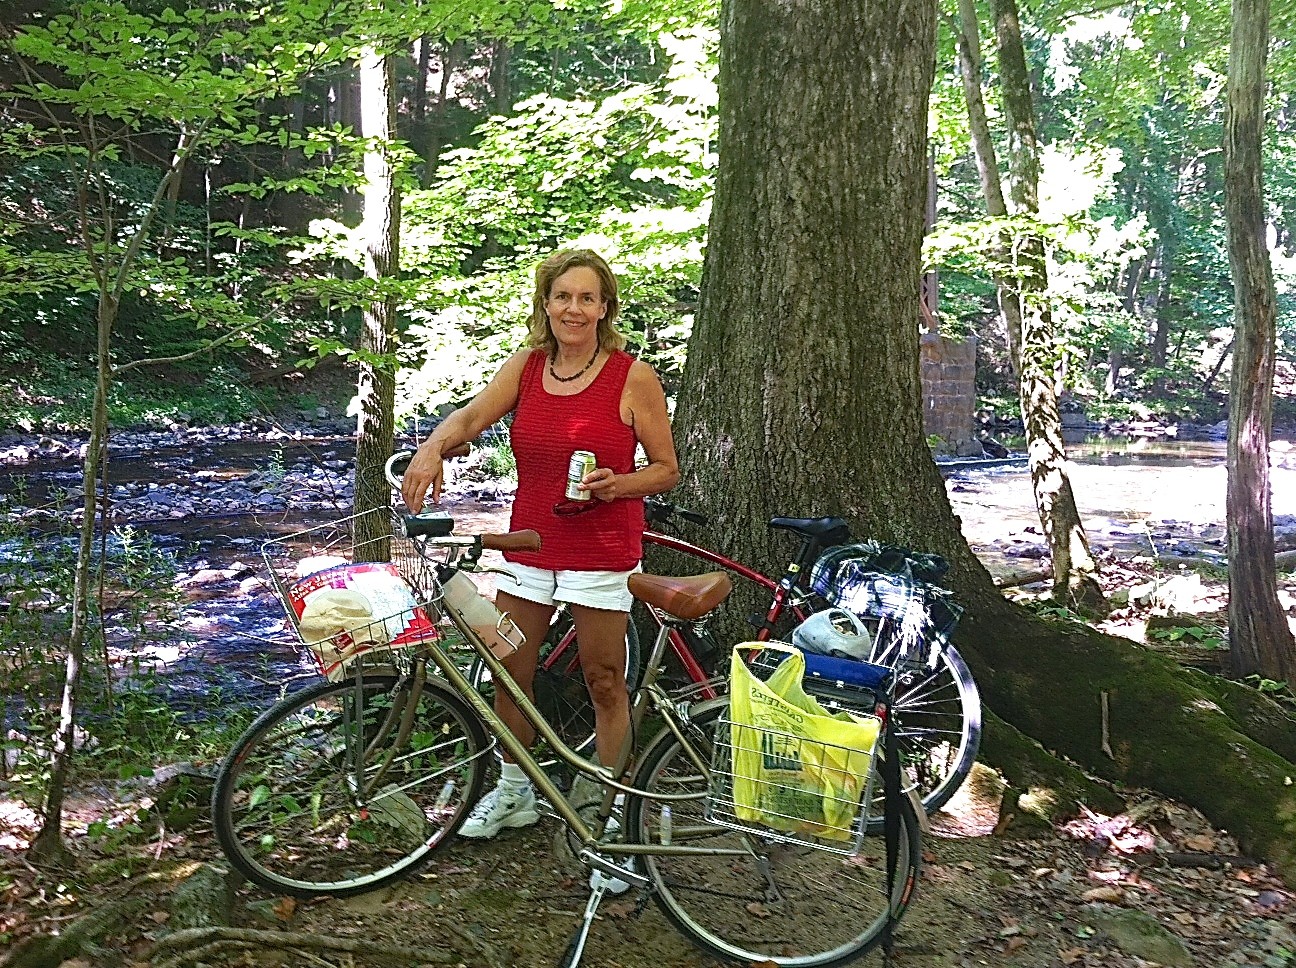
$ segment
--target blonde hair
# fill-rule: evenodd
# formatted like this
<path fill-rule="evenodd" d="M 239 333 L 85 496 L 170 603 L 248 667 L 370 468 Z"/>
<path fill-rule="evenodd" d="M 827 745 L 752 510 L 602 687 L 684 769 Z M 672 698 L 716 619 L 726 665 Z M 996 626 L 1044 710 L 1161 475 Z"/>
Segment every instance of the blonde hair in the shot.
<path fill-rule="evenodd" d="M 618 284 L 615 276 L 605 260 L 590 249 L 565 249 L 556 251 L 537 266 L 535 273 L 535 287 L 532 312 L 528 322 L 529 330 L 526 346 L 544 348 L 550 357 L 556 356 L 558 345 L 550 326 L 545 305 L 555 280 L 571 269 L 583 267 L 593 270 L 599 278 L 601 294 L 606 303 L 606 311 L 596 327 L 599 347 L 605 350 L 621 350 L 626 344 L 626 339 L 614 328 L 619 312 Z"/>

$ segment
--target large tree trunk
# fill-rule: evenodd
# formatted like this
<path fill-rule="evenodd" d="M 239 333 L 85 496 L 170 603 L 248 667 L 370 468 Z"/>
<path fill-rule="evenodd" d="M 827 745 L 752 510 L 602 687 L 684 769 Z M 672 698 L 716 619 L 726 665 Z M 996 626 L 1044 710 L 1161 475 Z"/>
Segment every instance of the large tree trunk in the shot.
<path fill-rule="evenodd" d="M 1264 102 L 1269 12 L 1269 0 L 1234 0 L 1229 69 L 1229 95 L 1225 134 L 1225 205 L 1230 262 L 1235 289 L 1235 332 L 1229 406 L 1227 511 L 1229 558 L 1229 640 L 1233 671 L 1237 676 L 1257 675 L 1296 686 L 1296 645 L 1277 597 L 1268 452 L 1271 431 L 1276 322 L 1275 291 L 1267 248 L 1261 151 L 1264 128 Z"/>
<path fill-rule="evenodd" d="M 399 197 L 394 178 L 391 154 L 394 135 L 393 59 L 369 48 L 359 61 L 362 99 L 362 131 L 369 144 L 365 154 L 364 225 L 366 241 L 365 275 L 373 287 L 373 296 L 364 308 L 357 398 L 358 410 L 356 476 L 353 513 L 358 514 L 354 529 L 357 557 L 380 562 L 389 558 L 389 522 L 384 510 L 390 507 L 390 489 L 381 472 L 394 444 L 395 363 L 397 299 L 387 288 L 399 272 Z"/>
<path fill-rule="evenodd" d="M 1019 365 L 1019 394 L 1028 447 L 1029 465 L 1039 517 L 1050 548 L 1054 599 L 1087 614 L 1105 614 L 1108 606 L 1097 580 L 1098 566 L 1090 550 L 1069 480 L 1055 380 L 1059 362 L 1055 327 L 1047 295 L 1047 271 L 1043 239 L 1036 231 L 1018 239 L 1014 249 L 1017 270 L 1014 282 L 1019 296 L 1022 316 Z M 1015 0 L 993 0 L 1004 108 L 1007 120 L 1011 193 L 1017 214 L 1037 215 L 1040 156 L 1029 78 Z"/>
<path fill-rule="evenodd" d="M 841 0 L 795 7 L 764 0 L 729 0 L 721 6 L 720 158 L 698 318 L 692 335 L 675 423 L 685 477 L 681 499 L 710 513 L 722 551 L 772 570 L 789 551 L 766 526 L 774 514 L 847 516 L 856 534 L 944 554 L 951 562 L 951 585 L 968 610 L 956 640 L 975 670 L 987 703 L 1000 718 L 1112 780 L 1161 789 L 1201 808 L 1256 852 L 1296 870 L 1296 791 L 1283 780 L 1296 774 L 1296 747 L 1279 754 L 1246 735 L 1296 736 L 1296 721 L 1257 695 L 1262 712 L 1244 712 L 1199 689 L 1192 675 L 1130 643 L 1075 626 L 1047 624 L 1006 603 L 962 536 L 924 437 L 918 364 L 917 285 L 923 213 L 927 102 L 933 71 L 935 9 L 930 0 Z M 1114 760 L 1102 753 L 1102 696 L 1107 693 Z M 1003 748 L 1005 736 L 991 719 L 984 749 Z M 1021 790 L 1036 782 L 1000 759 Z"/>

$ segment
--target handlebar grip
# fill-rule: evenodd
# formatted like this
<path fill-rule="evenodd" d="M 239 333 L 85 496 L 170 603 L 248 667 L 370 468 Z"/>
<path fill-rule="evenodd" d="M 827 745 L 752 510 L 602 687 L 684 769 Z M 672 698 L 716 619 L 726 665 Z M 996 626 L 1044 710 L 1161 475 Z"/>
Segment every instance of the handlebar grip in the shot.
<path fill-rule="evenodd" d="M 480 536 L 483 547 L 490 550 L 505 551 L 537 551 L 541 549 L 541 537 L 536 531 L 529 529 L 501 534 L 484 534 Z"/>
<path fill-rule="evenodd" d="M 454 526 L 454 520 L 446 514 L 423 513 L 415 515 L 402 515 L 400 531 L 404 537 L 445 537 L 452 533 Z"/>
<path fill-rule="evenodd" d="M 702 525 L 708 524 L 709 518 L 703 513 L 694 511 L 661 499 L 649 497 L 645 499 L 645 518 L 650 523 L 668 523 L 673 516 L 678 515 L 689 522 Z"/>

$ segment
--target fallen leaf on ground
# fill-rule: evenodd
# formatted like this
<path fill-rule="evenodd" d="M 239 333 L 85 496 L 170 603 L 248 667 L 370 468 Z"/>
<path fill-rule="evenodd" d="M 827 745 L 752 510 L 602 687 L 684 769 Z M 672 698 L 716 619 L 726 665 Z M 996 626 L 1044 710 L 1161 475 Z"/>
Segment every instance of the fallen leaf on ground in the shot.
<path fill-rule="evenodd" d="M 294 916 L 296 911 L 297 903 L 296 899 L 289 897 L 284 897 L 279 900 L 272 909 L 275 916 L 282 920 L 286 921 L 291 920 Z"/>
<path fill-rule="evenodd" d="M 1102 886 L 1086 891 L 1081 897 L 1082 901 L 1089 903 L 1097 902 L 1118 903 L 1123 900 L 1124 894 L 1120 889 L 1108 886 Z"/>
<path fill-rule="evenodd" d="M 601 906 L 601 910 L 604 915 L 616 919 L 623 919 L 633 914 L 637 906 L 636 901 L 631 900 L 609 903 L 605 903 Z"/>

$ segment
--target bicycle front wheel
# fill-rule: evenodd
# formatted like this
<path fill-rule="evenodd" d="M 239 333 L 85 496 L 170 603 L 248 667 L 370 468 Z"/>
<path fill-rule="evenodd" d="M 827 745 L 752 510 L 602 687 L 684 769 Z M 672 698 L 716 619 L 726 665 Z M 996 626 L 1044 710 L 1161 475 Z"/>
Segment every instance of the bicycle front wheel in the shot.
<path fill-rule="evenodd" d="M 408 679 L 384 676 L 320 684 L 286 698 L 260 716 L 227 755 L 218 775 L 213 796 L 213 814 L 219 843 L 234 866 L 252 881 L 272 891 L 302 897 L 325 895 L 344 897 L 376 889 L 411 872 L 452 836 L 481 792 L 488 748 L 483 725 L 471 708 L 441 681 L 430 678 L 417 687 Z"/>
<path fill-rule="evenodd" d="M 935 669 L 902 670 L 897 674 L 893 706 L 904 778 L 920 795 L 924 810 L 930 815 L 944 806 L 967 778 L 978 751 L 982 732 L 980 698 L 974 679 L 965 661 L 953 647 L 947 644 L 939 652 Z M 878 821 L 870 818 L 870 827 Z"/>
<path fill-rule="evenodd" d="M 861 851 L 852 857 L 711 824 L 703 814 L 709 779 L 669 729 L 658 735 L 646 750 L 633 784 L 649 793 L 687 795 L 690 799 L 665 802 L 636 797 L 628 799 L 626 828 L 631 842 L 687 846 L 717 850 L 717 854 L 650 855 L 643 858 L 657 902 L 668 919 L 703 949 L 722 958 L 743 963 L 815 968 L 846 964 L 880 944 L 890 902 L 898 918 L 910 902 L 917 879 L 920 854 L 919 822 L 907 797 L 901 805 L 901 829 L 895 879 L 888 896 L 885 841 L 881 835 L 866 836 Z M 714 737 L 728 703 L 718 699 L 696 710 L 686 731 L 690 745 L 702 761 L 710 764 Z M 875 809 L 881 811 L 880 790 Z M 669 805 L 669 820 L 662 812 Z"/>

